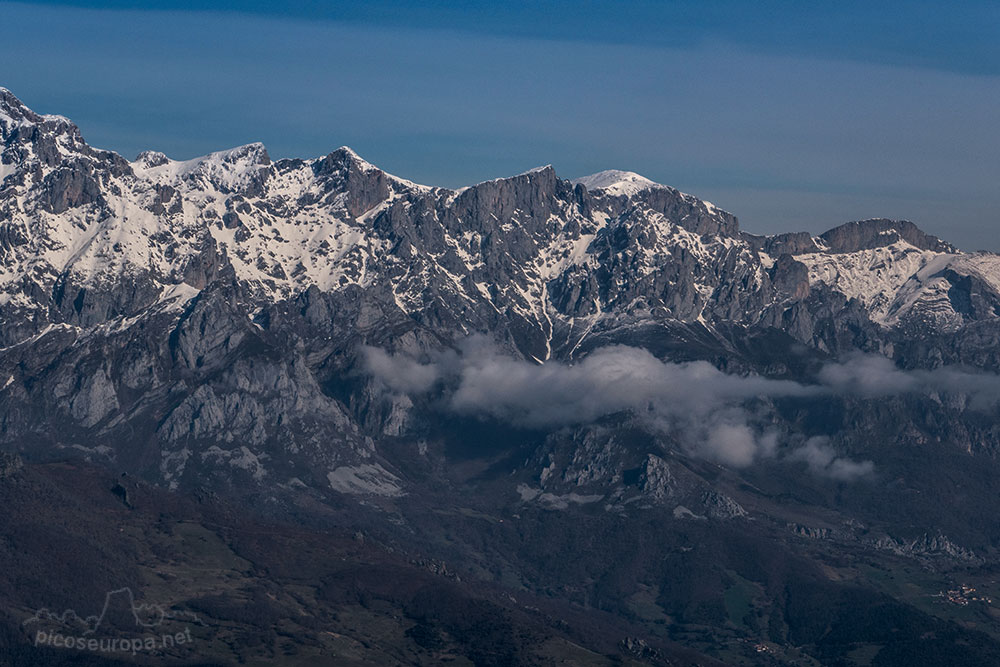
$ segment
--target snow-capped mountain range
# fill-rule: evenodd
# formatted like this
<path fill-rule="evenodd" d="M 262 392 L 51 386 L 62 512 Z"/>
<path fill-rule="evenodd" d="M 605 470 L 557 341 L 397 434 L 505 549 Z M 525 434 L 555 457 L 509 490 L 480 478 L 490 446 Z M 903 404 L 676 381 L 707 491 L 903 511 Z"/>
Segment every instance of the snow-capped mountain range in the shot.
<path fill-rule="evenodd" d="M 67 118 L 34 114 L 5 89 L 0 93 L 0 176 L 0 304 L 7 327 L 2 343 L 12 345 L 55 323 L 84 328 L 135 315 L 164 301 L 180 308 L 219 273 L 228 269 L 253 298 L 280 302 L 313 287 L 328 293 L 355 286 L 389 298 L 402 313 L 418 317 L 433 305 L 444 310 L 459 328 L 481 328 L 497 316 L 518 319 L 520 349 L 542 360 L 558 349 L 572 350 L 602 321 L 628 314 L 690 322 L 772 323 L 793 302 L 821 285 L 858 301 L 877 325 L 893 328 L 916 318 L 951 329 L 990 316 L 1000 288 L 1000 262 L 995 254 L 967 254 L 920 232 L 911 223 L 879 220 L 851 223 L 815 238 L 801 234 L 762 238 L 740 233 L 735 217 L 713 205 L 630 172 L 608 171 L 569 181 L 558 178 L 551 166 L 457 190 L 424 186 L 384 173 L 345 146 L 320 159 L 272 161 L 259 143 L 182 162 L 148 151 L 131 162 L 112 152 L 90 148 Z"/>
<path fill-rule="evenodd" d="M 962 252 L 907 222 L 878 219 L 849 223 L 816 237 L 804 232 L 762 237 L 740 231 L 736 217 L 708 202 L 630 172 L 608 171 L 573 180 L 559 179 L 551 165 L 457 190 L 420 185 L 385 173 L 345 147 L 316 159 L 271 159 L 259 143 L 184 161 L 147 151 L 133 160 L 88 146 L 76 126 L 63 117 L 37 114 L 0 88 L 0 441 L 22 448 L 73 450 L 136 466 L 175 486 L 193 466 L 240 471 L 251 479 L 310 480 L 345 492 L 399 493 L 403 472 L 379 456 L 378 437 L 403 435 L 413 403 L 405 394 L 382 400 L 374 383 L 359 379 L 359 350 L 368 345 L 417 356 L 452 347 L 471 334 L 488 334 L 510 353 L 530 361 L 572 363 L 598 347 L 621 343 L 648 348 L 664 359 L 705 359 L 738 372 L 792 374 L 788 354 L 747 343 L 756 335 L 780 335 L 779 347 L 800 344 L 822 356 L 860 350 L 894 356 L 911 367 L 960 362 L 995 369 L 999 363 L 986 335 L 971 349 L 947 342 L 917 354 L 910 343 L 972 327 L 996 326 L 1000 304 L 1000 256 Z"/>

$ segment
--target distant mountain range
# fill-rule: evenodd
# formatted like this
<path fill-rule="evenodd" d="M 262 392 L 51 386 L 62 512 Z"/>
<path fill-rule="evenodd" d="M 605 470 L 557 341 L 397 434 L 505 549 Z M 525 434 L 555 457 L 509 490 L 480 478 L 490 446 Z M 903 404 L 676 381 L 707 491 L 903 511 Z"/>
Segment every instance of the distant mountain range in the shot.
<path fill-rule="evenodd" d="M 395 548 L 440 558 L 476 577 L 619 615 L 652 643 L 663 637 L 724 660 L 739 642 L 766 642 L 775 661 L 842 659 L 861 643 L 894 647 L 892 639 L 847 637 L 830 649 L 828 636 L 797 625 L 793 607 L 814 603 L 806 579 L 833 596 L 877 589 L 888 609 L 954 620 L 887 588 L 862 567 L 995 570 L 1000 529 L 995 521 L 1000 453 L 1000 255 L 963 252 L 906 221 L 877 219 L 846 223 L 823 234 L 752 235 L 740 230 L 735 216 L 703 200 L 622 170 L 565 181 L 549 166 L 455 190 L 425 186 L 387 174 L 344 146 L 322 158 L 271 160 L 261 143 L 181 162 L 149 151 L 132 160 L 89 146 L 69 119 L 35 113 L 0 88 L 0 446 L 32 463 L 77 458 L 182 493 L 218 493 L 241 498 L 256 512 L 314 518 L 307 504 L 356 503 L 359 526 Z M 623 649 L 633 660 L 655 662 L 666 655 L 634 641 Z M 548 558 L 593 548 L 603 556 L 569 565 Z M 986 614 L 982 656 L 990 656 L 1000 624 Z M 615 539 L 597 549 L 590 541 L 595 530 Z M 784 558 L 807 565 L 764 571 Z M 701 626 L 714 629 L 707 640 L 686 635 Z"/>

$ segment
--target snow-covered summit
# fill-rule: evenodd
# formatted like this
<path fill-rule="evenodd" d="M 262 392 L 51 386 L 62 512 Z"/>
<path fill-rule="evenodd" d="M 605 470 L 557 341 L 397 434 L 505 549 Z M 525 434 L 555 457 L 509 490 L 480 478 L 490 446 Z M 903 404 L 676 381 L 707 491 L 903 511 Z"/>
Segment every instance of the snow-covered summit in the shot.
<path fill-rule="evenodd" d="M 519 174 L 519 176 L 529 175 L 539 173 L 545 172 L 553 169 L 553 166 L 550 164 L 545 164 L 530 169 Z"/>
<path fill-rule="evenodd" d="M 349 146 L 343 145 L 336 149 L 332 154 L 335 155 L 339 155 L 351 161 L 357 166 L 364 171 L 377 170 L 379 167 L 364 159 L 359 153 Z"/>
<path fill-rule="evenodd" d="M 259 168 L 272 163 L 263 143 L 255 142 L 231 149 L 213 152 L 207 155 L 184 161 L 171 160 L 161 153 L 149 152 L 141 154 L 132 165 L 136 175 L 157 182 L 176 185 L 178 180 L 185 180 L 200 184 L 202 189 L 207 189 L 214 185 L 228 191 L 239 189 L 248 182 L 259 178 L 258 174 Z"/>
<path fill-rule="evenodd" d="M 619 170 L 608 170 L 571 180 L 575 184 L 581 184 L 589 190 L 601 190 L 609 194 L 619 196 L 630 196 L 647 189 L 666 187 L 634 172 Z"/>

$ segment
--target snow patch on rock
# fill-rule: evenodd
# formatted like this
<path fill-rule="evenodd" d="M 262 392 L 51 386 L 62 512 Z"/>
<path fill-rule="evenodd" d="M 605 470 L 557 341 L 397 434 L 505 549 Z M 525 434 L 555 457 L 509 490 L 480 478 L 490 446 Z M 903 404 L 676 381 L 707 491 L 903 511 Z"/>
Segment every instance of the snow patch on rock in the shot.
<path fill-rule="evenodd" d="M 380 464 L 363 464 L 354 466 L 340 466 L 326 475 L 332 489 L 341 493 L 356 495 L 374 495 L 390 497 L 396 497 L 404 495 L 400 479 L 395 475 L 386 470 Z"/>
<path fill-rule="evenodd" d="M 572 180 L 573 184 L 581 184 L 589 190 L 600 190 L 608 194 L 616 196 L 630 196 L 644 190 L 663 186 L 641 175 L 634 172 L 618 170 L 607 170 Z"/>

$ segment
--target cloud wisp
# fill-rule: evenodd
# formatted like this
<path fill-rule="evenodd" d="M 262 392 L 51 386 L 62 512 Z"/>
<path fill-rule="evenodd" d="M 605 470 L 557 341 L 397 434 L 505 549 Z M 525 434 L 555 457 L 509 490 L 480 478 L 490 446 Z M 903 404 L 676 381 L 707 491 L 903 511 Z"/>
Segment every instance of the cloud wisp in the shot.
<path fill-rule="evenodd" d="M 971 410 L 987 410 L 1000 403 L 1000 376 L 991 373 L 973 372 L 952 366 L 945 366 L 931 370 L 901 370 L 888 358 L 872 355 L 857 354 L 847 357 L 843 362 L 827 364 L 817 375 L 818 382 L 833 393 L 871 398 L 912 393 L 937 394 L 946 394 L 963 399 Z"/>
<path fill-rule="evenodd" d="M 557 428 L 588 423 L 612 414 L 628 412 L 657 430 L 677 435 L 690 453 L 728 466 L 743 467 L 759 459 L 775 456 L 786 435 L 758 415 L 763 402 L 777 398 L 849 395 L 869 398 L 917 392 L 964 395 L 970 408 L 985 409 L 1000 402 L 1000 377 L 945 367 L 934 371 L 902 371 L 886 358 L 858 355 L 823 367 L 812 384 L 724 373 L 705 361 L 674 363 L 661 361 L 644 349 L 622 346 L 600 348 L 573 365 L 553 362 L 540 365 L 504 355 L 486 338 L 472 337 L 463 342 L 458 353 L 448 352 L 424 364 L 403 355 L 394 356 L 375 348 L 364 348 L 365 369 L 393 391 L 416 396 L 442 386 L 446 407 L 457 414 L 492 417 L 525 428 Z M 875 466 L 869 461 L 858 462 L 839 456 L 823 436 L 793 447 L 787 459 L 804 462 L 812 472 L 838 480 L 849 480 L 871 474 Z"/>
<path fill-rule="evenodd" d="M 829 444 L 829 438 L 825 436 L 815 436 L 810 438 L 801 446 L 792 451 L 788 456 L 789 460 L 805 462 L 812 472 L 841 481 L 847 481 L 871 474 L 874 470 L 874 464 L 870 461 L 855 462 L 849 459 L 837 456 L 835 451 Z"/>

